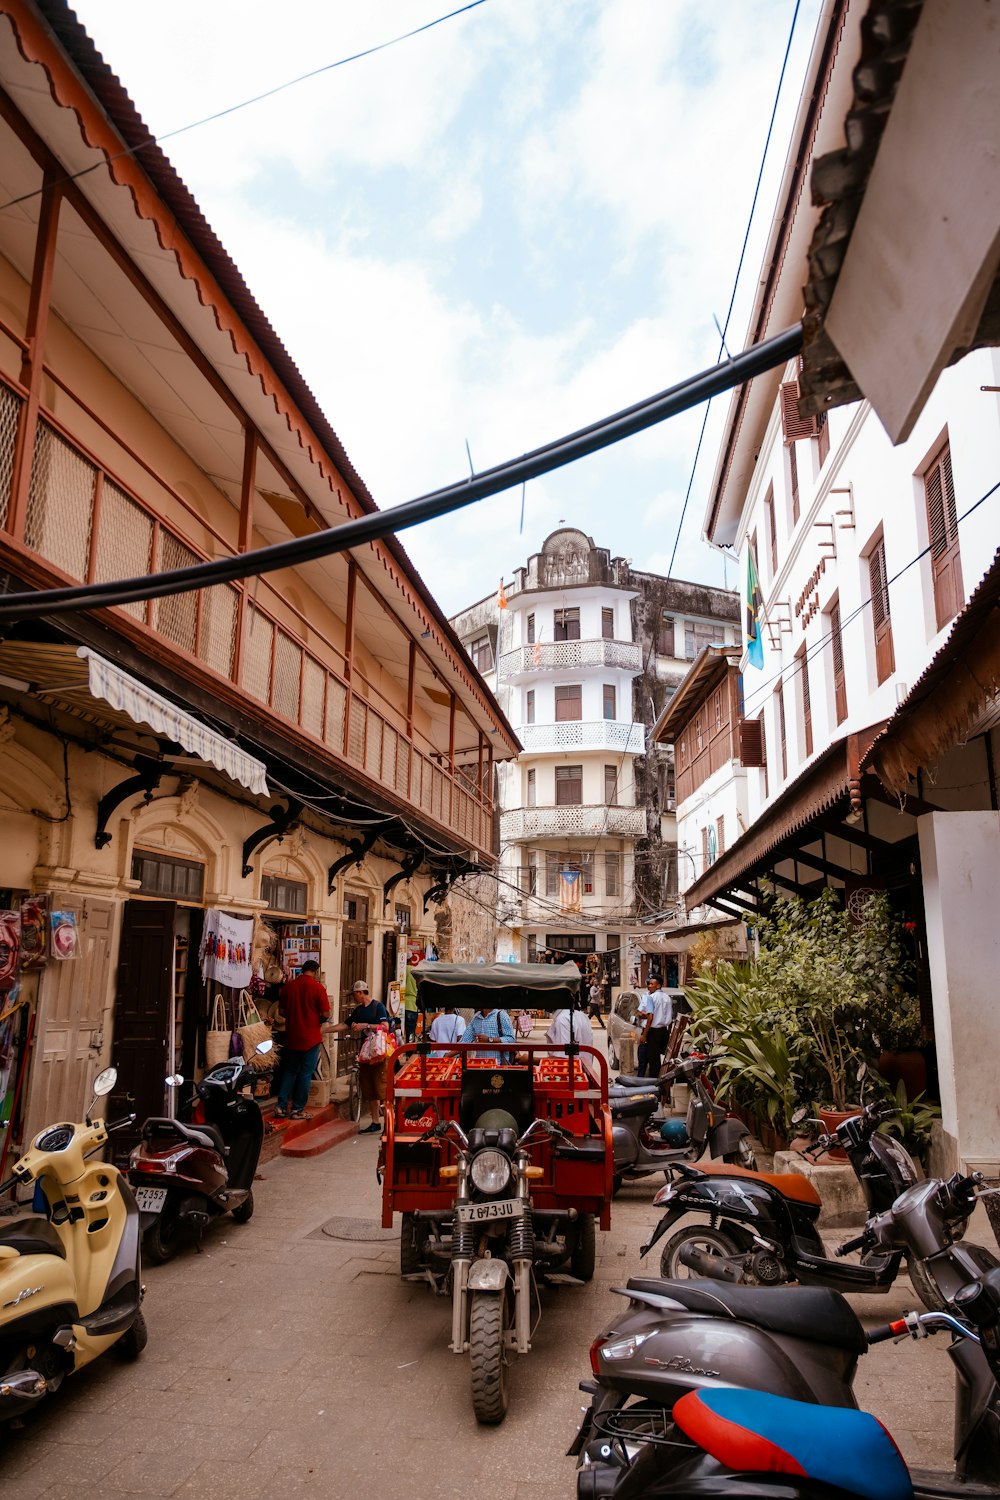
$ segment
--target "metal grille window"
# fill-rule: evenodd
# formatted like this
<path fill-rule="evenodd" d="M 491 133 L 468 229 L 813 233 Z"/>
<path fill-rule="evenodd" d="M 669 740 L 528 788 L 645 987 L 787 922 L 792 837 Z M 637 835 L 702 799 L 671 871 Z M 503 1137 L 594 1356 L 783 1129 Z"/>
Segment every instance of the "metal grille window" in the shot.
<path fill-rule="evenodd" d="M 0 526 L 5 525 L 9 509 L 15 445 L 21 402 L 20 398 L 5 385 L 0 384 Z"/>
<path fill-rule="evenodd" d="M 602 638 L 606 640 L 614 640 L 614 612 L 613 608 L 602 608 L 601 614 L 602 624 Z"/>
<path fill-rule="evenodd" d="M 875 644 L 876 677 L 880 685 L 894 672 L 894 653 L 884 543 L 884 539 L 880 538 L 868 556 L 872 616 Z"/>
<path fill-rule="evenodd" d="M 196 652 L 197 612 L 197 592 L 187 592 L 154 601 L 153 628 L 182 649 L 192 654 Z M 162 531 L 160 536 L 159 555 L 156 561 L 156 571 L 167 571 L 200 563 L 202 559 L 170 532 Z"/>
<path fill-rule="evenodd" d="M 604 855 L 605 894 L 609 897 L 618 897 L 621 892 L 621 866 L 620 855 L 616 852 L 609 852 Z"/>
<path fill-rule="evenodd" d="M 400 905 L 398 904 L 394 906 L 394 923 L 397 929 L 404 934 L 410 932 L 411 914 L 411 908 L 407 905 Z"/>
<path fill-rule="evenodd" d="M 583 769 L 581 764 L 572 766 L 559 766 L 555 768 L 555 806 L 571 806 L 582 805 L 582 789 Z"/>
<path fill-rule="evenodd" d="M 155 851 L 135 850 L 132 857 L 131 879 L 139 881 L 139 890 L 142 895 L 166 897 L 184 901 L 201 901 L 204 888 L 204 866 L 197 862 L 168 855 Z"/>
<path fill-rule="evenodd" d="M 94 582 L 103 582 L 129 577 L 140 577 L 150 573 L 153 531 L 153 518 L 137 504 L 117 485 L 105 478 L 102 489 L 100 513 L 94 560 Z M 120 606 L 134 618 L 145 622 L 147 605 L 144 600 Z"/>
<path fill-rule="evenodd" d="M 547 851 L 545 856 L 546 866 L 546 896 L 553 896 L 559 894 L 559 874 L 563 871 L 580 873 L 581 877 L 583 894 L 593 894 L 594 858 L 592 851 L 582 851 L 573 850 L 564 852 Z"/>
<path fill-rule="evenodd" d="M 596 942 L 593 935 L 575 934 L 555 934 L 546 934 L 546 945 L 564 959 L 571 959 L 577 954 L 585 954 L 596 951 Z"/>
<path fill-rule="evenodd" d="M 846 682 L 839 599 L 834 602 L 829 613 L 829 632 L 833 673 L 836 722 L 839 726 L 847 716 Z"/>
<path fill-rule="evenodd" d="M 575 641 L 580 639 L 580 613 L 578 608 L 557 610 L 554 613 L 554 641 Z"/>
<path fill-rule="evenodd" d="M 606 806 L 618 806 L 618 766 L 611 764 L 606 764 L 604 768 L 604 801 Z"/>
<path fill-rule="evenodd" d="M 306 915 L 308 888 L 306 883 L 272 875 L 264 874 L 261 881 L 261 897 L 267 904 L 268 910 L 296 915 Z"/>
<path fill-rule="evenodd" d="M 964 595 L 950 446 L 947 441 L 935 456 L 924 475 L 924 482 L 933 587 L 937 630 L 941 628 L 956 615 L 963 601 Z"/>
<path fill-rule="evenodd" d="M 720 815 L 716 821 L 717 853 L 720 857 L 725 851 L 725 841 L 724 828 L 725 822 L 724 815 Z"/>
<path fill-rule="evenodd" d="M 470 653 L 473 663 L 481 673 L 492 671 L 494 663 L 492 644 L 489 635 L 484 635 L 474 640 L 470 646 Z"/>
<path fill-rule="evenodd" d="M 25 526 L 25 544 L 73 579 L 84 580 L 87 574 L 97 470 L 47 423 L 40 419 L 36 430 Z"/>
<path fill-rule="evenodd" d="M 604 684 L 602 690 L 602 715 L 605 720 L 614 720 L 616 716 L 616 690 L 614 685 Z"/>
<path fill-rule="evenodd" d="M 578 684 L 555 687 L 555 722 L 582 720 L 582 686 Z"/>

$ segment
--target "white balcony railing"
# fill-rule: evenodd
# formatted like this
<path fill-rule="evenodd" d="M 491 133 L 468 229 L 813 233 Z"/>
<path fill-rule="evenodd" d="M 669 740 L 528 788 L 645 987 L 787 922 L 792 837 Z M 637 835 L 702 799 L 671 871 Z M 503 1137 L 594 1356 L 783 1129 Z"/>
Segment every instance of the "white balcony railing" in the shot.
<path fill-rule="evenodd" d="M 558 723 L 522 725 L 516 729 L 525 751 L 531 753 L 554 750 L 612 750 L 620 753 L 641 754 L 645 752 L 645 730 L 643 724 L 609 720 L 592 721 L 563 721 Z"/>
<path fill-rule="evenodd" d="M 574 671 L 592 667 L 623 670 L 637 676 L 642 670 L 642 654 L 639 644 L 626 641 L 598 639 L 546 642 L 521 646 L 503 654 L 500 659 L 499 677 L 508 681 L 520 676 L 557 671 Z"/>
<path fill-rule="evenodd" d="M 646 834 L 646 815 L 644 809 L 636 807 L 591 805 L 521 808 L 500 813 L 500 838 L 503 845 L 550 838 L 598 838 L 602 837 L 636 839 Z"/>

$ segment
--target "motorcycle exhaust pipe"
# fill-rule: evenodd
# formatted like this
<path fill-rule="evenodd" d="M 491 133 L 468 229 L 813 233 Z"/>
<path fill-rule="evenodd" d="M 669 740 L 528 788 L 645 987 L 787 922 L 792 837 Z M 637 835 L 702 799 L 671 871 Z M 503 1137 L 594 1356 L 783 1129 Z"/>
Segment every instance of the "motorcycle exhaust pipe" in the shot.
<path fill-rule="evenodd" d="M 737 1283 L 742 1279 L 742 1268 L 719 1256 L 711 1254 L 693 1244 L 685 1244 L 680 1248 L 679 1257 L 681 1263 L 701 1276 L 722 1281 Z"/>

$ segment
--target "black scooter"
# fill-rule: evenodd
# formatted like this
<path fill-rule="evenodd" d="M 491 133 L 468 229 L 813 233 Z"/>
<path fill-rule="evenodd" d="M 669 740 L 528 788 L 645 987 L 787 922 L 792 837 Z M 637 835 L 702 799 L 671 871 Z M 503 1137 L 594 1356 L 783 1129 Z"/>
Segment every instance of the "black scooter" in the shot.
<path fill-rule="evenodd" d="M 128 1174 L 140 1212 L 146 1257 L 159 1265 L 171 1259 L 184 1240 L 199 1236 L 213 1219 L 229 1211 L 236 1223 L 247 1223 L 255 1209 L 252 1188 L 264 1134 L 263 1121 L 257 1100 L 242 1092 L 255 1076 L 242 1057 L 233 1057 L 207 1072 L 182 1110 L 184 1118 L 154 1117 L 144 1122 L 140 1144 L 131 1152 Z M 185 1079 L 175 1074 L 165 1081 L 171 1086 L 181 1086 Z M 273 1045 L 265 1040 L 256 1051 L 265 1053 Z"/>
<path fill-rule="evenodd" d="M 703 1075 L 714 1059 L 695 1053 L 672 1066 L 660 1079 L 620 1081 L 608 1091 L 611 1110 L 615 1192 L 625 1180 L 634 1180 L 662 1170 L 668 1177 L 672 1170 L 702 1157 L 705 1153 L 751 1170 L 757 1166 L 749 1130 L 717 1102 Z M 660 1128 L 666 1121 L 653 1117 L 674 1082 L 687 1084 L 690 1091 L 686 1120 L 670 1120 L 675 1139 L 664 1139 Z"/>
<path fill-rule="evenodd" d="M 956 1367 L 955 1472 L 909 1471 L 889 1433 L 868 1413 L 803 1403 L 761 1391 L 736 1388 L 691 1391 L 675 1404 L 668 1430 L 645 1444 L 636 1458 L 587 1485 L 581 1494 L 614 1495 L 614 1500 L 734 1500 L 738 1497 L 774 1500 L 953 1500 L 960 1495 L 996 1500 L 1000 1491 L 1000 1267 L 957 1291 L 951 1312 L 912 1313 L 867 1335 L 867 1344 L 907 1337 L 918 1338 L 945 1328 L 954 1335 L 948 1351 Z"/>
<path fill-rule="evenodd" d="M 700 1168 L 678 1165 L 681 1178 L 659 1191 L 653 1202 L 666 1210 L 641 1253 L 645 1255 L 679 1220 L 694 1212 L 708 1224 L 687 1224 L 667 1241 L 660 1258 L 660 1275 L 671 1279 L 688 1273 L 763 1287 L 797 1281 L 802 1285 L 831 1287 L 842 1292 L 886 1293 L 895 1281 L 903 1258 L 902 1248 L 882 1254 L 860 1242 L 840 1249 L 838 1256 L 852 1248 L 865 1250 L 860 1264 L 829 1258 L 816 1226 L 823 1204 L 813 1184 L 801 1174 L 748 1173 L 711 1165 Z M 809 1150 L 818 1154 L 838 1145 L 845 1151 L 861 1185 L 869 1215 L 883 1213 L 919 1178 L 914 1163 L 898 1140 L 879 1131 L 880 1124 L 896 1116 L 896 1107 L 875 1103 L 840 1125 L 834 1135 L 822 1135 Z M 918 1261 L 911 1259 L 910 1274 L 916 1291 L 928 1309 L 945 1305 Z"/>

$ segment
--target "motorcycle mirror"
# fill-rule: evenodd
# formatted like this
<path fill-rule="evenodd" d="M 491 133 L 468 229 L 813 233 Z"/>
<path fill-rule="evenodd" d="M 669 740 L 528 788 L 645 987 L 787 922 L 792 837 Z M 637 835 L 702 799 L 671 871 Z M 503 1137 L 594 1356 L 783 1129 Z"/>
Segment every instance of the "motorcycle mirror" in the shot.
<path fill-rule="evenodd" d="M 166 1085 L 170 1087 L 178 1087 L 182 1085 L 184 1081 L 183 1077 L 180 1073 L 176 1073 L 167 1076 L 165 1080 Z"/>
<path fill-rule="evenodd" d="M 808 1112 L 807 1108 L 803 1106 L 794 1111 L 790 1122 L 796 1125 L 800 1124 L 807 1118 Z"/>
<path fill-rule="evenodd" d="M 273 1040 L 269 1039 L 265 1039 L 258 1043 L 255 1049 L 257 1054 L 265 1055 L 271 1051 L 273 1046 Z"/>
<path fill-rule="evenodd" d="M 110 1093 L 115 1086 L 118 1077 L 116 1068 L 110 1067 L 98 1074 L 93 1085 L 93 1091 L 95 1098 L 104 1096 Z"/>

